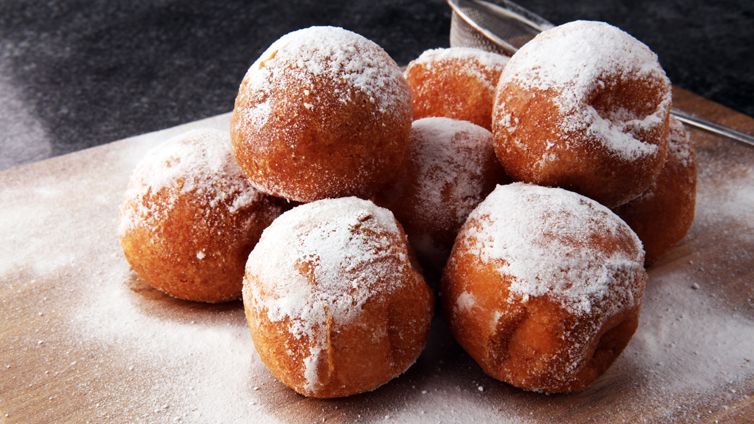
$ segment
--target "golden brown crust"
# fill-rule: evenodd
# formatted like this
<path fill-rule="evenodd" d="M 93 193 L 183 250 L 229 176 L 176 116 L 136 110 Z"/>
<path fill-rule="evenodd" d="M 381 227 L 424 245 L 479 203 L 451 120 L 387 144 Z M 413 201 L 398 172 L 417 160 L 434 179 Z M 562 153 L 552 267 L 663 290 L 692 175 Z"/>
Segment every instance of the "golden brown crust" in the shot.
<path fill-rule="evenodd" d="M 498 92 L 497 102 L 499 114 L 503 110 L 519 122 L 513 131 L 496 130 L 495 135 L 495 150 L 506 171 L 514 180 L 568 189 L 590 197 L 609 207 L 614 207 L 635 198 L 648 187 L 657 176 L 664 162 L 667 148 L 668 129 L 667 124 L 659 125 L 637 137 L 641 142 L 658 147 L 658 154 L 645 156 L 629 160 L 611 153 L 607 148 L 588 134 L 588 128 L 581 128 L 571 132 L 563 133 L 560 127 L 566 117 L 549 97 L 569 94 L 560 92 L 531 90 L 527 92 L 516 84 L 509 84 Z M 636 89 L 629 95 L 642 96 L 642 86 L 632 82 Z"/>
<path fill-rule="evenodd" d="M 389 212 L 363 200 L 343 198 L 314 202 L 294 209 L 272 225 L 249 258 L 244 285 L 244 305 L 254 344 L 262 360 L 279 380 L 301 394 L 321 398 L 341 397 L 373 390 L 401 374 L 414 363 L 426 344 L 434 306 L 434 296 L 416 267 L 405 234 Z M 354 217 L 361 217 L 358 224 L 344 226 Z M 282 240 L 291 242 L 281 248 L 274 246 Z M 319 243 L 309 244 L 306 237 L 315 237 Z M 377 214 L 390 219 L 387 226 Z M 331 212 L 338 217 L 330 221 Z"/>
<path fill-rule="evenodd" d="M 259 193 L 250 184 L 233 160 L 227 136 L 213 131 L 196 130 L 177 137 L 149 152 L 135 172 L 121 208 L 120 227 L 120 242 L 127 260 L 137 274 L 152 286 L 179 299 L 216 303 L 240 299 L 243 275 L 246 259 L 262 232 L 283 209 L 285 201 Z M 225 156 L 218 154 L 221 165 L 219 169 L 209 170 L 201 159 L 214 142 L 227 143 Z M 210 139 L 208 144 L 194 143 L 203 137 Z M 169 173 L 181 166 L 187 169 L 175 174 Z M 176 150 L 167 151 L 173 144 Z"/>
<path fill-rule="evenodd" d="M 412 119 L 410 90 L 398 66 L 379 46 L 355 34 L 333 28 L 310 28 L 289 34 L 271 46 L 249 70 L 240 87 L 232 116 L 231 133 L 234 153 L 239 163 L 257 188 L 266 193 L 296 201 L 307 202 L 319 199 L 349 196 L 368 198 L 391 179 L 402 163 Z M 316 63 L 317 70 L 301 63 Z"/>
<path fill-rule="evenodd" d="M 407 285 L 405 289 L 388 297 L 377 295 L 371 300 L 355 320 L 347 325 L 335 325 L 331 318 L 326 325 L 327 342 L 324 349 L 318 354 L 316 374 L 318 384 L 312 388 L 307 380 L 305 362 L 313 346 L 308 337 L 296 337 L 291 333 L 292 319 L 272 323 L 267 317 L 265 309 L 246 308 L 246 314 L 255 347 L 265 365 L 280 381 L 303 395 L 319 398 L 335 398 L 371 391 L 383 385 L 404 372 L 415 362 L 427 339 L 433 311 L 432 295 L 425 283 L 415 280 L 416 284 Z"/>
<path fill-rule="evenodd" d="M 547 298 L 536 298 L 523 303 L 520 299 L 511 302 L 503 280 L 496 272 L 475 266 L 473 258 L 466 257 L 447 270 L 441 298 L 446 319 L 452 322 L 450 326 L 453 336 L 488 375 L 522 389 L 550 393 L 579 391 L 587 387 L 606 371 L 628 344 L 637 328 L 640 309 L 638 305 L 606 319 L 597 313 L 588 321 L 567 312 L 560 305 Z M 454 301 L 464 293 L 474 293 L 478 304 L 471 313 L 453 313 Z M 590 339 L 587 344 L 580 346 L 575 340 Z M 599 321 L 604 322 L 596 332 L 593 327 Z M 464 281 L 467 285 L 449 282 Z M 568 369 L 577 364 L 575 372 Z"/>
<path fill-rule="evenodd" d="M 491 230 L 488 224 L 511 212 L 498 204 L 488 205 L 489 199 L 497 199 L 507 189 L 529 191 L 530 187 L 516 183 L 497 189 L 469 218 L 459 234 L 442 278 L 441 299 L 444 316 L 454 337 L 490 376 L 523 389 L 548 393 L 577 391 L 586 387 L 603 374 L 628 344 L 637 327 L 646 274 L 642 266 L 643 254 L 639 241 L 627 226 L 607 210 L 593 209 L 575 222 L 587 223 L 584 228 L 571 225 L 559 203 L 550 199 L 537 209 L 517 208 L 534 216 L 545 210 L 550 216 L 544 219 L 553 226 L 530 228 L 529 223 L 538 221 L 524 216 L 506 216 L 506 224 Z M 514 239 L 530 237 L 542 252 L 521 256 Z M 526 204 L 536 197 L 516 196 L 508 198 Z M 552 269 L 552 273 L 541 273 L 539 269 Z M 507 236 L 498 231 L 513 231 Z M 516 251 L 504 253 L 508 248 Z"/>
<path fill-rule="evenodd" d="M 492 129 L 492 110 L 496 86 L 500 75 L 509 58 L 503 56 L 477 49 L 453 47 L 454 48 L 428 50 L 408 65 L 405 75 L 412 92 L 414 117 L 415 120 L 428 117 L 444 117 L 469 121 L 488 130 Z"/>
<path fill-rule="evenodd" d="M 687 133 L 680 122 L 671 117 L 671 130 L 669 150 L 665 164 L 659 175 L 649 188 L 637 198 L 615 209 L 615 213 L 625 220 L 637 234 L 642 241 L 646 253 L 645 266 L 649 267 L 655 263 L 683 239 L 694 220 L 695 210 L 697 169 L 694 150 Z"/>
<path fill-rule="evenodd" d="M 513 56 L 503 72 L 497 87 L 493 116 L 493 129 L 495 150 L 506 171 L 514 180 L 569 189 L 596 200 L 608 207 L 615 207 L 635 198 L 649 187 L 661 170 L 667 153 L 669 109 L 671 101 L 670 84 L 654 54 L 644 45 L 616 28 L 601 23 L 573 22 L 542 33 Z"/>

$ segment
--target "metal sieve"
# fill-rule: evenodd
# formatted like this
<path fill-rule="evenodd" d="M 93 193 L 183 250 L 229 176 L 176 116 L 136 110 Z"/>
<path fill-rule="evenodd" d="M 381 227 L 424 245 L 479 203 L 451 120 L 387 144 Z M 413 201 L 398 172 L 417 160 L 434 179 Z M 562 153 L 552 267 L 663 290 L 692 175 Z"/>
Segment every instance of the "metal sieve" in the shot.
<path fill-rule="evenodd" d="M 474 0 L 447 0 L 453 11 L 451 18 L 450 41 L 450 46 L 473 47 L 495 52 L 510 56 L 527 42 L 543 31 L 555 27 L 550 22 L 514 3 L 504 0 L 498 0 L 494 3 Z"/>
<path fill-rule="evenodd" d="M 452 10 L 450 34 L 450 47 L 472 47 L 511 56 L 522 46 L 541 32 L 554 27 L 552 23 L 524 8 L 508 0 L 446 0 Z M 673 108 L 670 113 L 683 123 L 708 132 L 754 146 L 754 136 L 736 130 Z"/>

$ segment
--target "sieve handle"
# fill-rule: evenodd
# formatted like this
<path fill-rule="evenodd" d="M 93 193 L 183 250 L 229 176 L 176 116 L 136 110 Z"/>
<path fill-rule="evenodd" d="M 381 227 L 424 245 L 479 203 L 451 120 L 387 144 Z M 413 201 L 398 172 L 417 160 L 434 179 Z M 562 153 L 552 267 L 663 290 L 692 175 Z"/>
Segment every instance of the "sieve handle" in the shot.
<path fill-rule="evenodd" d="M 673 108 L 671 110 L 671 114 L 680 121 L 686 124 L 713 134 L 721 136 L 753 146 L 754 146 L 754 136 L 745 133 L 726 126 L 721 125 L 709 120 L 697 117 L 686 112 Z"/>

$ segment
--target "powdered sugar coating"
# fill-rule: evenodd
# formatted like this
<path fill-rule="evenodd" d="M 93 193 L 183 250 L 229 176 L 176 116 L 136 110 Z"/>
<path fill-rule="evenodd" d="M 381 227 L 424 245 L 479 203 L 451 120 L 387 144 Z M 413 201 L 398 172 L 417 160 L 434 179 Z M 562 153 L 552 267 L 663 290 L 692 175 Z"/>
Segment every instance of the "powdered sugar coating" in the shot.
<path fill-rule="evenodd" d="M 497 88 L 493 113 L 493 129 L 495 150 L 508 174 L 515 180 L 541 185 L 566 188 L 596 200 L 611 208 L 624 204 L 644 192 L 661 171 L 667 152 L 668 124 L 671 102 L 671 86 L 655 55 L 648 47 L 618 28 L 601 22 L 576 21 L 543 32 L 519 50 L 511 59 L 501 75 Z"/>
<path fill-rule="evenodd" d="M 197 129 L 177 136 L 150 150 L 136 167 L 120 209 L 119 235 L 122 248 L 129 263 L 142 279 L 163 292 L 181 299 L 214 303 L 235 300 L 241 297 L 242 282 L 246 258 L 266 226 L 282 212 L 282 201 L 260 193 L 252 186 L 231 153 L 229 135 L 226 131 L 211 129 Z"/>
<path fill-rule="evenodd" d="M 694 221 L 696 201 L 697 172 L 695 151 L 683 124 L 675 118 L 670 117 L 670 134 L 666 161 L 659 175 L 645 192 L 629 202 L 614 209 L 614 212 L 627 222 L 642 240 L 646 252 L 645 266 L 650 267 L 683 239 Z"/>
<path fill-rule="evenodd" d="M 409 145 L 406 154 L 406 172 L 376 197 L 375 202 L 392 210 L 405 229 L 411 243 L 425 267 L 443 268 L 456 234 L 469 214 L 497 184 L 507 182 L 501 166 L 494 153 L 491 132 L 471 122 L 442 117 L 421 118 L 413 122 Z"/>
<path fill-rule="evenodd" d="M 368 198 L 388 181 L 401 162 L 405 149 L 412 119 L 411 93 L 401 70 L 385 51 L 373 42 L 355 33 L 337 27 L 311 27 L 287 34 L 271 45 L 248 70 L 240 86 L 232 117 L 231 134 L 236 159 L 257 188 L 269 194 L 303 202 L 325 198 L 354 196 Z"/>
<path fill-rule="evenodd" d="M 494 157 L 492 146 L 492 134 L 483 128 L 463 121 L 437 117 L 420 119 L 414 122 L 413 129 L 416 139 L 407 154 L 414 158 L 412 162 L 418 169 L 418 174 L 428 177 L 417 182 L 421 193 L 426 194 L 419 208 L 425 215 L 437 214 L 441 223 L 448 223 L 451 227 L 455 223 L 462 223 L 483 197 L 484 171 L 489 159 Z M 444 195 L 458 202 L 456 209 L 447 211 L 443 206 L 443 195 L 447 187 L 452 193 Z"/>
<path fill-rule="evenodd" d="M 389 299 L 393 293 L 404 289 L 406 284 L 413 286 L 418 274 L 411 264 L 405 236 L 390 211 L 376 206 L 370 201 L 351 197 L 320 200 L 297 207 L 280 216 L 263 234 L 259 242 L 248 258 L 243 294 L 248 316 L 264 315 L 259 322 L 286 323 L 286 332 L 309 349 L 301 355 L 300 349 L 287 346 L 286 351 L 302 370 L 306 385 L 296 389 L 311 396 L 324 389 L 318 378 L 323 361 L 335 361 L 328 351 L 332 348 L 330 331 L 335 332 L 360 319 L 366 304 L 375 299 Z M 368 338 L 383 338 L 387 322 L 378 322 L 375 328 L 364 328 Z M 399 326 L 427 326 L 431 315 L 426 317 L 427 323 L 413 322 L 400 323 Z M 259 323 L 251 318 L 252 335 Z"/>
<path fill-rule="evenodd" d="M 484 82 L 489 89 L 494 91 L 497 81 L 492 81 L 488 79 L 487 72 L 501 72 L 510 59 L 501 55 L 474 48 L 464 47 L 452 47 L 446 48 L 429 49 L 423 52 L 419 57 L 412 61 L 412 65 L 421 65 L 431 70 L 441 64 L 448 62 L 458 62 L 468 64 L 460 69 L 462 74 L 468 74 L 476 77 L 479 81 Z"/>
<path fill-rule="evenodd" d="M 257 246 L 252 252 L 247 263 L 247 275 L 252 275 L 258 284 L 247 286 L 251 297 L 267 310 L 270 321 L 277 322 L 289 317 L 307 322 L 323 323 L 328 312 L 337 323 L 347 323 L 371 295 L 376 286 L 395 264 L 389 259 L 393 252 L 383 249 L 386 242 L 400 234 L 395 220 L 388 210 L 376 207 L 370 202 L 354 198 L 327 199 L 300 206 L 280 216 L 263 234 Z M 300 263 L 309 263 L 311 269 L 305 273 L 301 272 Z M 407 262 L 407 257 L 403 251 L 398 262 Z M 317 281 L 316 287 L 309 283 L 310 277 Z M 358 230 L 368 229 L 372 237 Z M 304 334 L 311 328 L 299 328 Z M 379 290 L 391 290 L 389 285 Z"/>
<path fill-rule="evenodd" d="M 604 311 L 611 315 L 622 309 L 632 309 L 641 299 L 636 299 L 631 289 L 637 282 L 631 277 L 643 268 L 644 253 L 638 238 L 628 226 L 608 209 L 593 200 L 562 189 L 541 187 L 522 183 L 515 183 L 496 188 L 468 218 L 474 225 L 464 227 L 464 237 L 472 241 L 483 263 L 496 263 L 500 273 L 511 277 L 510 290 L 511 302 L 526 301 L 531 297 L 548 296 L 556 300 L 570 313 L 577 315 L 589 315 L 594 304 L 605 304 L 605 299 L 616 298 L 621 302 L 606 302 L 614 310 Z M 610 240 L 605 246 L 600 246 L 601 240 Z M 615 275 L 630 276 L 622 281 Z"/>
<path fill-rule="evenodd" d="M 151 149 L 136 167 L 124 196 L 125 200 L 121 209 L 119 225 L 119 233 L 121 237 L 137 226 L 151 226 L 148 222 L 156 222 L 165 218 L 180 197 L 190 194 L 193 198 L 203 202 L 207 212 L 219 205 L 227 209 L 230 214 L 250 206 L 259 200 L 262 194 L 252 187 L 245 175 L 234 159 L 230 146 L 230 138 L 228 132 L 212 129 L 195 129 L 175 137 Z M 160 202 L 145 202 L 141 200 L 158 194 L 162 196 Z"/>
<path fill-rule="evenodd" d="M 374 43 L 363 37 L 341 28 L 326 27 L 312 27 L 288 33 L 273 43 L 249 68 L 246 77 L 254 91 L 239 92 L 240 96 L 253 95 L 270 99 L 276 87 L 283 85 L 287 79 L 296 80 L 296 86 L 310 87 L 312 98 L 309 109 L 318 107 L 315 90 L 317 86 L 314 79 L 322 79 L 345 82 L 344 87 L 337 87 L 333 94 L 343 103 L 351 101 L 352 91 L 345 88 L 351 88 L 366 95 L 370 102 L 375 104 L 377 113 L 391 113 L 401 107 L 400 96 L 391 95 L 404 89 L 399 83 L 400 68 L 385 65 L 391 61 L 382 51 L 374 48 Z M 268 119 L 269 103 L 260 103 L 259 108 L 246 111 L 246 119 L 258 125 Z M 274 61 L 279 66 L 267 66 Z M 290 72 L 291 68 L 298 72 Z"/>
<path fill-rule="evenodd" d="M 542 89 L 573 87 L 573 94 L 562 100 L 563 104 L 575 103 L 589 91 L 591 86 L 604 75 L 616 72 L 636 73 L 650 77 L 664 77 L 665 73 L 659 65 L 657 57 L 649 48 L 627 33 L 604 22 L 582 21 L 574 21 L 543 32 L 521 48 L 511 59 L 512 66 L 504 73 L 506 81 L 515 81 L 530 87 Z"/>
<path fill-rule="evenodd" d="M 695 163 L 695 153 L 689 135 L 684 126 L 683 123 L 676 118 L 671 116 L 669 123 L 670 136 L 668 146 L 668 160 L 672 160 L 684 167 L 689 167 L 692 163 Z"/>
<path fill-rule="evenodd" d="M 695 153 L 688 134 L 682 122 L 671 116 L 669 123 L 670 135 L 668 145 L 668 151 L 665 164 L 661 173 L 648 189 L 639 196 L 626 204 L 620 206 L 615 210 L 630 208 L 632 203 L 636 203 L 648 200 L 655 196 L 658 189 L 658 182 L 667 185 L 670 178 L 677 178 L 673 172 L 678 173 L 680 168 L 683 178 L 683 183 L 695 189 L 696 181 L 696 168 Z M 668 167 L 674 167 L 669 171 Z M 660 189 L 664 189 L 668 187 L 660 187 Z"/>
<path fill-rule="evenodd" d="M 640 141 L 633 133 L 661 125 L 667 120 L 671 102 L 670 83 L 655 54 L 645 45 L 626 33 L 606 23 L 585 21 L 575 21 L 545 31 L 526 44 L 513 56 L 501 75 L 500 85 L 514 83 L 531 90 L 543 92 L 550 90 L 560 94 L 551 98 L 559 108 L 564 118 L 559 124 L 564 135 L 585 130 L 614 154 L 629 160 L 657 153 L 657 146 Z M 658 107 L 654 107 L 651 114 L 641 115 L 616 101 L 616 108 L 608 111 L 599 111 L 591 104 L 600 91 L 614 79 L 625 81 L 635 80 L 664 85 L 665 96 Z M 503 127 L 515 127 L 515 118 L 504 114 L 500 118 Z"/>

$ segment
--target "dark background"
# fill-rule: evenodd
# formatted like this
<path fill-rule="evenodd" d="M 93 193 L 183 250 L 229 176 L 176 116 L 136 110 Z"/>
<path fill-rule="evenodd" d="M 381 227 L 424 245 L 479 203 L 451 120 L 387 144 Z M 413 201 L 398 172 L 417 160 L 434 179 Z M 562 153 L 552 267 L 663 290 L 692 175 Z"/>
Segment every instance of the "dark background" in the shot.
<path fill-rule="evenodd" d="M 403 1 L 399 0 L 339 0 L 322 2 L 301 0 L 211 2 L 194 0 L 106 1 L 67 0 L 54 2 L 22 1 L 0 1 L 0 170 L 231 111 L 239 84 L 249 66 L 273 41 L 290 31 L 314 25 L 336 25 L 355 31 L 381 45 L 402 66 L 427 49 L 449 46 L 450 9 L 444 0 Z M 518 3 L 558 25 L 576 19 L 602 20 L 620 27 L 648 45 L 657 53 L 664 68 L 675 85 L 750 116 L 754 116 L 754 1 L 748 0 L 626 0 L 578 0 L 568 1 L 522 0 Z"/>

